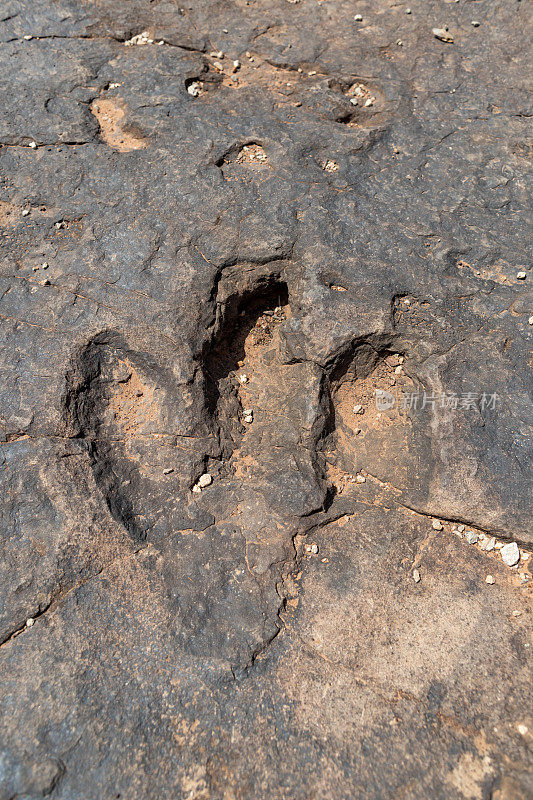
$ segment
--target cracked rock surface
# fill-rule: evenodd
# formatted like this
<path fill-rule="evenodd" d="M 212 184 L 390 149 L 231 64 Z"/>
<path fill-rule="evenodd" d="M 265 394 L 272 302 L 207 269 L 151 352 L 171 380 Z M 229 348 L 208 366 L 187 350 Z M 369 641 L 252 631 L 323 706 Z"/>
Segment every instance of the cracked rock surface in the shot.
<path fill-rule="evenodd" d="M 316 800 L 329 796 L 341 800 L 522 800 L 533 796 L 530 637 L 531 518 L 531 281 L 527 207 L 530 158 L 526 4 L 517 0 L 413 0 L 411 7 L 382 0 L 208 0 L 182 5 L 172 0 L 5 0 L 0 9 L 0 326 L 0 484 L 0 799 Z M 518 544 L 513 564 L 503 562 L 499 549 L 511 541 Z"/>

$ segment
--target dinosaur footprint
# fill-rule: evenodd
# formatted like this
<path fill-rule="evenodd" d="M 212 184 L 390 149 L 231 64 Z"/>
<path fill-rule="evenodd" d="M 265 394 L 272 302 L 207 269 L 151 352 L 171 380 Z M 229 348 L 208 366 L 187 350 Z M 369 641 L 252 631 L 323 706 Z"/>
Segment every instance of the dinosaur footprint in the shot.
<path fill-rule="evenodd" d="M 279 630 L 278 613 L 283 600 L 275 589 L 294 556 L 293 538 L 301 528 L 301 518 L 323 507 L 327 486 L 316 458 L 316 445 L 323 420 L 321 370 L 312 363 L 285 363 L 282 330 L 291 313 L 286 284 L 264 271 L 241 276 L 230 270 L 218 287 L 217 320 L 198 363 L 191 363 L 188 378 L 180 381 L 173 372 L 171 355 L 149 340 L 128 341 L 116 332 L 101 333 L 77 354 L 67 379 L 65 413 L 68 435 L 84 440 L 96 479 L 112 515 L 121 522 L 138 545 L 152 548 L 154 558 L 142 561 L 153 571 L 153 579 L 163 583 L 176 619 L 171 634 L 180 646 L 196 656 L 219 657 L 238 669 L 246 667 Z M 207 473 L 213 478 L 211 484 L 198 493 L 198 477 Z"/>

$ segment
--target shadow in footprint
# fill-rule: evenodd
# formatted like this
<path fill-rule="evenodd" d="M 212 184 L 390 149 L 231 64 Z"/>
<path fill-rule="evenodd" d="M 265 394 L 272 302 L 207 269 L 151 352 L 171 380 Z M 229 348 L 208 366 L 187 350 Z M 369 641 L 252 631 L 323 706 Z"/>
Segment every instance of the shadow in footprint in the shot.
<path fill-rule="evenodd" d="M 246 356 L 246 342 L 252 331 L 260 324 L 265 337 L 271 335 L 273 327 L 281 319 L 276 314 L 276 309 L 288 308 L 288 289 L 286 283 L 279 281 L 262 280 L 252 289 L 230 295 L 224 304 L 217 334 L 203 355 L 206 407 L 208 412 L 215 421 L 219 431 L 222 459 L 228 459 L 242 437 L 242 407 L 239 397 L 239 381 L 235 374 L 243 366 Z"/>

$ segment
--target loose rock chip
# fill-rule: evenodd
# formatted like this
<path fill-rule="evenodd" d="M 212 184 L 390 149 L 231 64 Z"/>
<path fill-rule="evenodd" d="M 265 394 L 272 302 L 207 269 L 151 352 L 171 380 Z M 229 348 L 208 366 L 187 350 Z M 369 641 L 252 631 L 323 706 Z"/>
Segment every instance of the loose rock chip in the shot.
<path fill-rule="evenodd" d="M 516 542 L 512 542 L 503 546 L 500 551 L 503 562 L 507 565 L 511 567 L 517 564 L 520 558 L 520 554 L 518 546 Z"/>
<path fill-rule="evenodd" d="M 453 37 L 446 28 L 433 28 L 432 31 L 433 34 L 437 39 L 446 43 L 453 43 L 454 40 Z"/>

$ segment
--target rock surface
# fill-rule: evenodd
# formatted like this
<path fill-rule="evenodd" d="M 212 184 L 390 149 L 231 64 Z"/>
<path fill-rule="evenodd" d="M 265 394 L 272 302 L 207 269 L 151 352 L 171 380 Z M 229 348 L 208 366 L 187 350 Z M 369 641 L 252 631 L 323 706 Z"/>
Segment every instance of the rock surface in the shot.
<path fill-rule="evenodd" d="M 0 110 L 0 266 L 2 497 L 0 628 L 0 800 L 131 798 L 203 800 L 510 799 L 531 797 L 530 627 L 531 465 L 530 343 L 533 334 L 526 208 L 531 141 L 528 129 L 526 4 L 517 0 L 443 2 L 414 0 L 409 14 L 401 4 L 336 0 L 207 0 L 184 6 L 172 1 L 6 0 L 0 11 L 0 55 L 4 102 Z M 517 566 L 503 563 L 500 546 L 513 541 L 521 548 Z"/>

